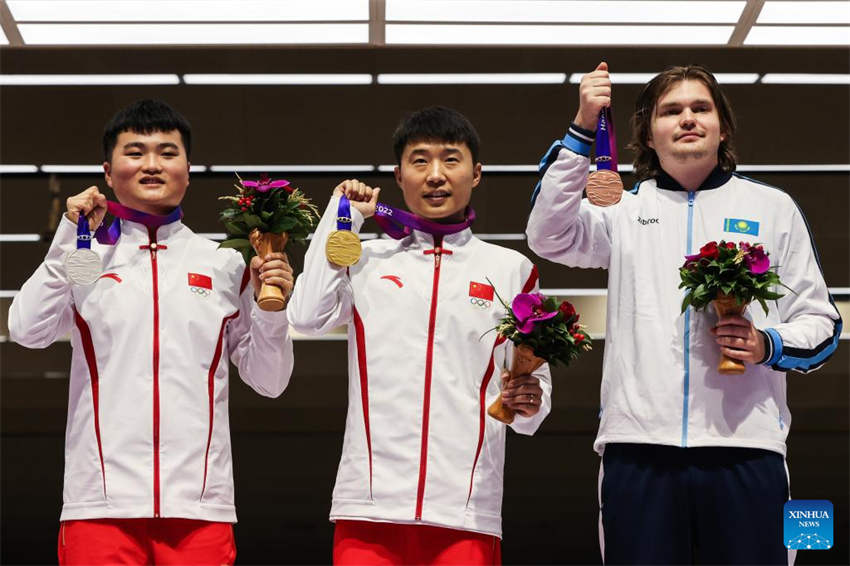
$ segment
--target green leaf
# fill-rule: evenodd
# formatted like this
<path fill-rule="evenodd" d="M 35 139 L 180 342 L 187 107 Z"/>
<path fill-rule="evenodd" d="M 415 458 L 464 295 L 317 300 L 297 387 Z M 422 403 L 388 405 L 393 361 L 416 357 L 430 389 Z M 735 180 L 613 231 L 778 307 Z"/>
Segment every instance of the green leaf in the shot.
<path fill-rule="evenodd" d="M 220 248 L 235 248 L 235 249 L 247 247 L 251 247 L 251 242 L 247 239 L 233 238 L 235 239 L 229 239 L 222 241 L 219 245 Z"/>

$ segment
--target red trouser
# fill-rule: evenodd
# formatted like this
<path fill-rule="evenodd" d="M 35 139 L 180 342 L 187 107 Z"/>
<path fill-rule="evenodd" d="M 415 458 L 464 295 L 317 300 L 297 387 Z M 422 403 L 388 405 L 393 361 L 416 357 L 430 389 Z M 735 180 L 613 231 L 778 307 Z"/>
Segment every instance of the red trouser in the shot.
<path fill-rule="evenodd" d="M 495 566 L 501 565 L 501 549 L 498 537 L 478 533 L 431 526 L 361 521 L 337 520 L 334 537 L 333 560 L 335 566 L 440 565 Z"/>
<path fill-rule="evenodd" d="M 97 566 L 119 564 L 146 565 L 233 565 L 236 555 L 232 524 L 175 518 L 101 519 L 65 521 L 60 524 L 58 547 L 58 557 L 60 566 L 83 565 Z"/>

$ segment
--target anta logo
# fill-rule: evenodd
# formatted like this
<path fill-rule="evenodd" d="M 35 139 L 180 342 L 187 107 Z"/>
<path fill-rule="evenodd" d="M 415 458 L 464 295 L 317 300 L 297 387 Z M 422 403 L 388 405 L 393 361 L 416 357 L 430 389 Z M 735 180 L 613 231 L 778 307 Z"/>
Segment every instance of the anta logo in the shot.
<path fill-rule="evenodd" d="M 399 276 L 393 275 L 386 275 L 379 277 L 382 279 L 390 281 L 395 284 L 400 288 L 404 286 Z"/>
<path fill-rule="evenodd" d="M 211 277 L 202 274 L 189 272 L 188 275 L 188 284 L 191 292 L 197 296 L 206 297 L 212 293 L 213 289 L 213 285 Z"/>
<path fill-rule="evenodd" d="M 472 306 L 484 310 L 491 308 L 494 295 L 494 287 L 488 284 L 470 281 L 469 290 L 469 301 Z"/>
<path fill-rule="evenodd" d="M 655 224 L 659 224 L 659 219 L 657 218 L 648 218 L 644 219 L 639 216 L 637 218 L 637 222 L 642 225 Z"/>

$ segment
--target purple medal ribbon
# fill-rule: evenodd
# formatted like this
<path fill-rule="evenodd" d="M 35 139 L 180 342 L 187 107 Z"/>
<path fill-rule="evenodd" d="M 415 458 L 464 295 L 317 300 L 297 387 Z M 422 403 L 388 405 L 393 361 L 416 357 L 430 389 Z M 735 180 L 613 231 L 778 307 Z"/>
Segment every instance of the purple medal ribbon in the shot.
<path fill-rule="evenodd" d="M 474 210 L 468 206 L 465 211 L 465 220 L 459 223 L 449 224 L 441 224 L 415 215 L 409 212 L 392 207 L 379 202 L 376 206 L 375 219 L 384 232 L 394 239 L 401 239 L 411 234 L 413 230 L 417 230 L 428 233 L 434 236 L 442 236 L 456 233 L 466 229 L 475 221 L 476 216 Z"/>
<path fill-rule="evenodd" d="M 596 137 L 596 166 L 597 170 L 610 170 L 614 172 L 618 172 L 618 161 L 615 132 L 610 107 L 606 107 L 599 113 Z"/>
<path fill-rule="evenodd" d="M 120 219 L 141 223 L 149 228 L 157 228 L 183 218 L 183 212 L 180 206 L 167 215 L 163 216 L 143 212 L 127 207 L 116 202 L 109 201 L 107 204 L 108 212 L 117 218 L 108 227 L 104 223 L 95 231 L 95 237 L 100 244 L 107 245 L 114 245 L 120 237 Z M 78 223 L 78 247 L 90 247 L 90 235 L 86 245 L 81 246 L 80 236 L 81 230 L 85 230 L 84 235 L 89 233 L 88 223 L 81 213 Z"/>

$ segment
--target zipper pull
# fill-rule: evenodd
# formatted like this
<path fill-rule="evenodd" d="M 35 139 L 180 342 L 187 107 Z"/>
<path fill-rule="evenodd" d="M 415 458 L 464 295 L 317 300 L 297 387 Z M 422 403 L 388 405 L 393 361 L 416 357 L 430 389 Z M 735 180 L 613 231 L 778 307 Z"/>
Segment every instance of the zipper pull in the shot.
<path fill-rule="evenodd" d="M 693 191 L 689 191 L 688 194 L 688 205 L 689 207 L 693 207 L 694 199 L 695 199 L 695 195 Z"/>
<path fill-rule="evenodd" d="M 441 247 L 438 246 L 434 248 L 435 267 L 439 267 L 441 262 L 441 259 L 442 251 Z"/>

